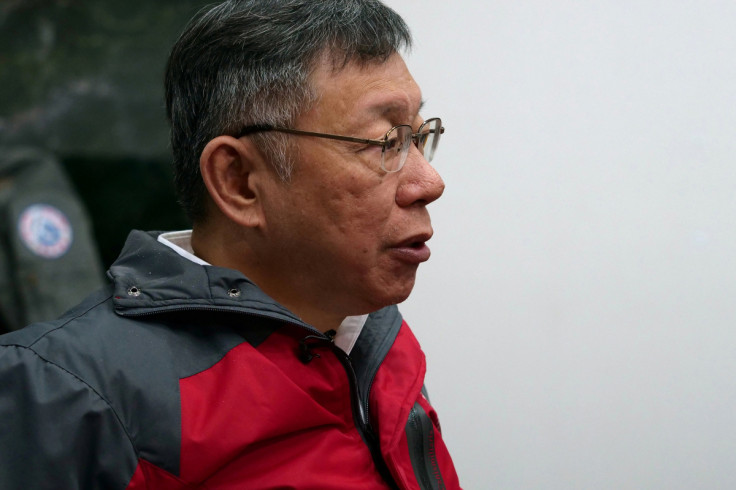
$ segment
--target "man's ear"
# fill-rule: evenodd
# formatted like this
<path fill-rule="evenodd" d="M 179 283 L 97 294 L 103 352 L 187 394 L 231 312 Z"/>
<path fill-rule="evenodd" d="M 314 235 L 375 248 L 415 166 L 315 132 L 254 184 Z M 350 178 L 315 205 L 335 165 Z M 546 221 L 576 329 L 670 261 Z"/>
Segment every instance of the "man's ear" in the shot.
<path fill-rule="evenodd" d="M 249 227 L 257 227 L 261 225 L 263 216 L 256 181 L 262 174 L 265 162 L 253 143 L 249 140 L 240 140 L 230 136 L 219 136 L 208 142 L 200 157 L 200 169 L 203 180 L 213 202 L 226 217 L 237 224 Z"/>

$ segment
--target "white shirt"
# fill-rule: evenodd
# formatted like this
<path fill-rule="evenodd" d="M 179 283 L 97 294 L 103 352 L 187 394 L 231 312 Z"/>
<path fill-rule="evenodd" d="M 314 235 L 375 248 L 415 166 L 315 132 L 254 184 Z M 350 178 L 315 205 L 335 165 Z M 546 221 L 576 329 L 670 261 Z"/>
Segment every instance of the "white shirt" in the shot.
<path fill-rule="evenodd" d="M 177 231 L 164 233 L 158 236 L 158 241 L 167 246 L 183 257 L 193 262 L 203 266 L 210 266 L 210 264 L 195 255 L 191 245 L 191 240 L 192 230 Z M 341 324 L 334 339 L 335 345 L 349 355 L 368 317 L 367 315 L 351 316 L 346 317 Z"/>

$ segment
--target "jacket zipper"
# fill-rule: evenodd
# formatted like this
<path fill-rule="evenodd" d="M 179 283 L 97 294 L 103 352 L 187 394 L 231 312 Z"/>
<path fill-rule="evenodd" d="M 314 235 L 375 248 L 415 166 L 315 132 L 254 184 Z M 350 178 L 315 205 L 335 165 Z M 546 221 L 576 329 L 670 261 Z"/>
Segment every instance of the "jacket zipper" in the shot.
<path fill-rule="evenodd" d="M 354 421 L 358 430 L 369 449 L 375 465 L 379 473 L 390 488 L 395 489 L 399 488 L 390 472 L 381 452 L 380 445 L 380 440 L 378 435 L 373 428 L 368 417 L 368 403 L 363 404 L 363 399 L 368 400 L 368 394 L 361 398 L 358 388 L 358 383 L 356 374 L 350 357 L 341 349 L 333 344 L 332 347 L 333 351 L 344 367 L 348 376 L 352 401 L 353 413 Z"/>

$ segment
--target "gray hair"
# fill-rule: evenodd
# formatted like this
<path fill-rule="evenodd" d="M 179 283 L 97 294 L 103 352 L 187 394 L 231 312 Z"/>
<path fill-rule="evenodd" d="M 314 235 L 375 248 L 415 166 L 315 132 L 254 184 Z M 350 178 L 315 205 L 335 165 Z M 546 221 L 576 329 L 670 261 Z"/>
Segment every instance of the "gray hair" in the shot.
<path fill-rule="evenodd" d="M 377 0 L 231 0 L 199 13 L 188 25 L 172 49 L 166 70 L 165 82 L 167 115 L 170 122 L 175 181 L 180 202 L 191 220 L 196 222 L 204 217 L 204 199 L 206 192 L 199 169 L 199 158 L 207 142 L 220 135 L 236 135 L 243 127 L 254 124 L 289 125 L 302 113 L 310 108 L 318 97 L 310 83 L 310 73 L 322 55 L 327 53 L 336 71 L 350 62 L 364 63 L 385 61 L 394 53 L 411 46 L 411 36 L 407 26 L 398 14 Z M 274 133 L 253 134 L 255 142 L 283 181 L 289 181 L 293 164 L 285 135 Z"/>

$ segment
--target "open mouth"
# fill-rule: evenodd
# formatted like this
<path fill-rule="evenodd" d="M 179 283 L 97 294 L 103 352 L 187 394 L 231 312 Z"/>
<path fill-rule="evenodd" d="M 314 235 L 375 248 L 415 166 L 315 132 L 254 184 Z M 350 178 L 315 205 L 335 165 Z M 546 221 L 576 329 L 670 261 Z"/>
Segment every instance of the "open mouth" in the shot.
<path fill-rule="evenodd" d="M 426 243 L 427 240 L 422 237 L 419 239 L 407 240 L 393 249 L 397 255 L 402 261 L 413 264 L 418 264 L 429 259 L 430 254 L 430 250 Z"/>
<path fill-rule="evenodd" d="M 431 233 L 420 233 L 409 237 L 402 242 L 398 243 L 397 247 L 401 248 L 420 249 L 426 246 L 426 242 L 432 237 Z"/>

